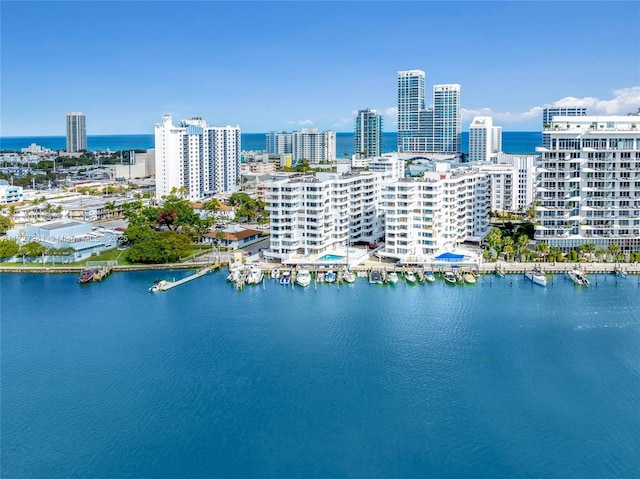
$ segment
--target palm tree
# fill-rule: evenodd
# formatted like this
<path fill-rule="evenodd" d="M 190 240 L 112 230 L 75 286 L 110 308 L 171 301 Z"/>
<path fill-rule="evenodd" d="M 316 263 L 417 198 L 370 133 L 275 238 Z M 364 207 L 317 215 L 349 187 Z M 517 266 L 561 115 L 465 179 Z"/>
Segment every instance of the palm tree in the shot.
<path fill-rule="evenodd" d="M 535 247 L 536 251 L 544 257 L 547 256 L 550 250 L 549 244 L 544 242 L 538 242 Z"/>

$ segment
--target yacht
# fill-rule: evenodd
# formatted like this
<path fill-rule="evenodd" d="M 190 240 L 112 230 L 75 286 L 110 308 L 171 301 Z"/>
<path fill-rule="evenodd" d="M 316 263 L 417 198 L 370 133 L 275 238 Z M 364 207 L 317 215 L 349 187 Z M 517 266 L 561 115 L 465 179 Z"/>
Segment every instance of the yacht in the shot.
<path fill-rule="evenodd" d="M 455 284 L 456 282 L 456 278 L 455 274 L 451 271 L 447 271 L 446 273 L 445 271 L 444 278 L 445 282 L 452 284 Z"/>
<path fill-rule="evenodd" d="M 343 278 L 345 282 L 350 283 L 354 283 L 356 279 L 356 274 L 353 272 L 349 270 L 346 270 L 344 273 Z"/>
<path fill-rule="evenodd" d="M 296 275 L 295 282 L 299 285 L 303 287 L 304 287 L 308 286 L 311 282 L 311 275 L 309 271 L 304 269 L 300 270 L 296 273 Z"/>
<path fill-rule="evenodd" d="M 291 273 L 288 271 L 282 271 L 280 276 L 279 283 L 286 286 L 290 284 L 291 280 Z"/>
<path fill-rule="evenodd" d="M 547 282 L 547 279 L 545 275 L 538 269 L 534 269 L 533 271 L 525 273 L 525 277 L 534 283 L 542 286 L 546 286 Z"/>
<path fill-rule="evenodd" d="M 330 271 L 326 272 L 324 281 L 327 283 L 334 283 L 336 280 L 336 275 L 333 271 Z"/>
<path fill-rule="evenodd" d="M 425 276 L 425 280 L 428 282 L 435 282 L 435 276 L 433 272 L 427 272 Z"/>
<path fill-rule="evenodd" d="M 568 277 L 575 283 L 573 284 L 582 285 L 589 285 L 590 283 L 584 272 L 576 268 L 568 272 L 567 273 Z"/>
<path fill-rule="evenodd" d="M 416 277 L 413 271 L 407 271 L 405 274 L 405 279 L 407 283 L 415 283 L 416 281 Z"/>
<path fill-rule="evenodd" d="M 261 269 L 255 266 L 252 266 L 248 275 L 247 280 L 247 284 L 257 284 L 261 283 L 262 280 L 264 275 Z"/>
<path fill-rule="evenodd" d="M 398 276 L 396 272 L 389 272 L 387 276 L 388 281 L 392 284 L 396 284 L 398 281 Z"/>

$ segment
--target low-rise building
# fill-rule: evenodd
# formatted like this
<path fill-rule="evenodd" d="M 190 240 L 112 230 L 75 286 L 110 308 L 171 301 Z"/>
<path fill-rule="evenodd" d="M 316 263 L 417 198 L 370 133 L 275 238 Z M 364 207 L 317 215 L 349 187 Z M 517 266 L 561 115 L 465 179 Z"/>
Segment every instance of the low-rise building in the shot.
<path fill-rule="evenodd" d="M 21 228 L 14 229 L 7 232 L 7 237 L 15 240 L 21 245 L 34 241 L 39 243 L 48 248 L 71 248 L 76 252 L 70 256 L 70 261 L 79 261 L 100 253 L 105 250 L 116 248 L 120 237 L 120 233 L 100 228 L 94 228 L 91 223 L 65 219 L 33 224 L 28 224 Z"/>

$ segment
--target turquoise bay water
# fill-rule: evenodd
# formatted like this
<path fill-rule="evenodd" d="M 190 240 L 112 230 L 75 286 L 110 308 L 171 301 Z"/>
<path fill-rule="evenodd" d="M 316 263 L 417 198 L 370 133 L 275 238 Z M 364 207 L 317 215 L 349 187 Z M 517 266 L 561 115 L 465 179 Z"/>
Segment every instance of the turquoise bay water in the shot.
<path fill-rule="evenodd" d="M 137 149 L 143 150 L 154 147 L 154 136 L 150 134 L 142 135 L 88 135 L 87 140 L 88 150 L 105 150 L 109 149 L 113 151 Z M 0 150 L 11 150 L 18 151 L 22 148 L 28 147 L 31 143 L 56 150 L 65 149 L 67 139 L 63 136 L 35 137 L 0 137 Z M 535 147 L 541 145 L 541 132 L 503 132 L 503 151 L 511 153 L 535 153 Z M 354 133 L 338 132 L 336 136 L 336 158 L 342 158 L 346 155 L 352 155 L 354 148 Z M 242 150 L 264 150 L 266 146 L 265 133 L 241 133 Z M 383 133 L 383 152 L 392 152 L 397 150 L 397 132 L 392 132 Z M 462 146 L 463 152 L 468 152 L 468 132 L 462 132 Z"/>
<path fill-rule="evenodd" d="M 484 277 L 474 286 L 446 287 L 440 278 L 436 284 L 379 286 L 360 279 L 353 285 L 286 288 L 271 281 L 236 293 L 220 271 L 166 292 L 151 295 L 146 289 L 157 278 L 182 277 L 186 272 L 116 273 L 101 283 L 79 286 L 74 275 L 0 275 L 2 394 L 2 477 L 262 477 L 302 477 L 409 478 L 440 477 L 579 478 L 638 477 L 640 437 L 640 289 L 637 276 L 616 280 L 614 276 L 592 275 L 592 287 L 581 289 L 559 276 L 546 288 L 532 285 L 520 276 Z"/>

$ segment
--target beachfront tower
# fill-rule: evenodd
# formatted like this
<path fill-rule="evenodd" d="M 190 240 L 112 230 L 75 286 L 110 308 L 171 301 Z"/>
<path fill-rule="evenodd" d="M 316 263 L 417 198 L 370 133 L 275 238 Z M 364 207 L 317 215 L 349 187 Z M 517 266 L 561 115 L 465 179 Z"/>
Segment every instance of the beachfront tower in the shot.
<path fill-rule="evenodd" d="M 382 116 L 375 110 L 367 109 L 365 110 L 359 110 L 355 119 L 354 138 L 354 154 L 360 156 L 367 158 L 380 156 L 382 149 Z"/>
<path fill-rule="evenodd" d="M 479 116 L 473 118 L 469 128 L 469 161 L 495 161 L 497 154 L 501 151 L 502 145 L 502 128 L 494 125 L 491 117 L 485 116 Z"/>
<path fill-rule="evenodd" d="M 587 111 L 586 107 L 580 107 L 574 106 L 572 107 L 547 107 L 543 109 L 542 128 L 542 146 L 549 149 L 551 136 L 545 130 L 551 125 L 552 121 L 555 116 L 587 116 Z"/>
<path fill-rule="evenodd" d="M 397 143 L 399 152 L 421 152 L 428 151 L 427 146 L 427 142 L 428 132 L 424 123 L 425 119 L 425 72 L 421 70 L 398 71 L 397 93 L 398 91 L 398 132 Z"/>
<path fill-rule="evenodd" d="M 66 116 L 67 133 L 66 140 L 66 151 L 70 153 L 73 152 L 79 152 L 87 149 L 85 115 L 80 112 L 68 112 Z"/>
<path fill-rule="evenodd" d="M 462 128 L 460 102 L 460 90 L 461 88 L 459 84 L 441 84 L 433 86 L 433 151 L 441 153 L 459 153 L 461 150 L 461 140 Z"/>

